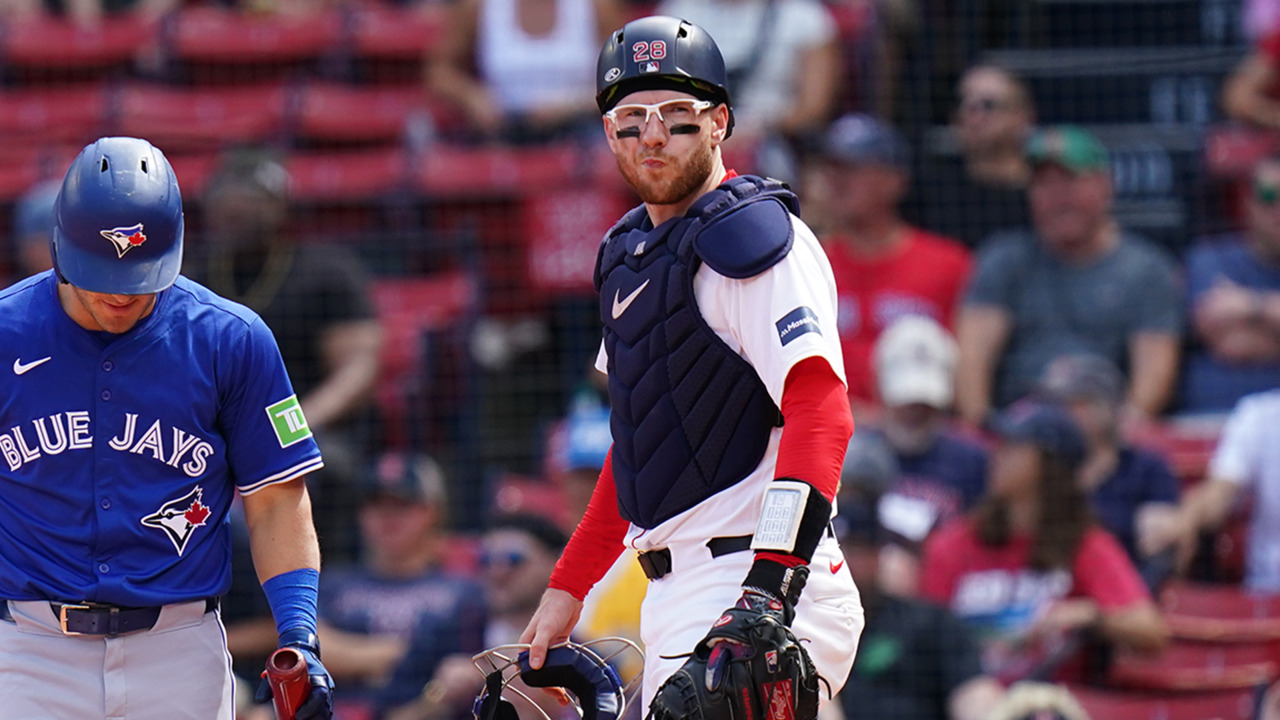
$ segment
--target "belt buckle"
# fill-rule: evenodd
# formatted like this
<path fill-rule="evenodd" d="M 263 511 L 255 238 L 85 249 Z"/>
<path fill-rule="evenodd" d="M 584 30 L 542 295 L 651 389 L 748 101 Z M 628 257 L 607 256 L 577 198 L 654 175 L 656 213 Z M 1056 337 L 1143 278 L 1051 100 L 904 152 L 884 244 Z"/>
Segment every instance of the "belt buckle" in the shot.
<path fill-rule="evenodd" d="M 86 604 L 61 604 L 59 610 L 59 621 L 61 630 L 65 636 L 77 636 L 85 634 L 80 632 L 70 631 L 67 626 L 68 620 L 67 614 L 69 610 L 90 610 L 90 606 Z"/>

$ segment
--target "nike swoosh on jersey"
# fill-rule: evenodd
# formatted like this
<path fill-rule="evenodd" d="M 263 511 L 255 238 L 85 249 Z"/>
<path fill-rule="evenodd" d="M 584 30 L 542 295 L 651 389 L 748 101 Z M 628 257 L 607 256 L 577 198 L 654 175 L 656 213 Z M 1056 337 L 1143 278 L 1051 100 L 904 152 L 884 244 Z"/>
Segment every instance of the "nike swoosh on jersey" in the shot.
<path fill-rule="evenodd" d="M 837 562 L 829 562 L 829 568 L 833 575 L 837 573 L 843 568 L 844 564 L 844 560 Z"/>
<path fill-rule="evenodd" d="M 619 319 L 649 283 L 651 279 L 647 279 L 626 297 L 620 301 L 620 289 L 615 291 L 615 297 L 613 301 L 611 314 L 613 319 Z"/>
<path fill-rule="evenodd" d="M 23 364 L 20 358 L 15 358 L 13 366 L 13 372 L 17 375 L 22 375 L 34 368 L 50 360 L 52 356 L 46 356 L 46 357 L 33 361 L 29 363 Z"/>

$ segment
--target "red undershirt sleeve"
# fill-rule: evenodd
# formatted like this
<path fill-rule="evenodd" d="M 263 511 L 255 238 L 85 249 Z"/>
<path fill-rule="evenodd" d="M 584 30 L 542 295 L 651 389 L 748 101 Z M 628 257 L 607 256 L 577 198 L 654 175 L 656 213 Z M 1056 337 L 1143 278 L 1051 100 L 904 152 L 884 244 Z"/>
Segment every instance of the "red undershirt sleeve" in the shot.
<path fill-rule="evenodd" d="M 579 600 L 583 600 L 592 587 L 605 575 L 624 549 L 624 539 L 630 524 L 619 514 L 616 487 L 612 471 L 612 452 L 610 449 L 585 514 L 575 529 L 550 578 L 549 587 L 566 591 Z"/>
<path fill-rule="evenodd" d="M 811 484 L 829 501 L 833 501 L 838 489 L 843 460 L 853 429 L 853 421 L 846 388 L 825 358 L 815 356 L 803 360 L 792 367 L 785 382 L 781 405 L 784 427 L 780 442 L 775 477 L 799 479 Z M 758 559 L 769 559 L 788 566 L 803 565 L 804 559 L 786 553 L 761 551 L 755 554 Z"/>

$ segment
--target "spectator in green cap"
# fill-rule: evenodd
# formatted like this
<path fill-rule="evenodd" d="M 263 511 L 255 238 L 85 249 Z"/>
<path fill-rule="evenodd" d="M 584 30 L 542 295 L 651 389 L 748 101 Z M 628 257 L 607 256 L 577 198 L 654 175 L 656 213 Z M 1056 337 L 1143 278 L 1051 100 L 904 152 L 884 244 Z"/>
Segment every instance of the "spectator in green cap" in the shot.
<path fill-rule="evenodd" d="M 1053 358 L 1065 354 L 1093 354 L 1108 359 L 1125 372 L 1124 408 L 1126 420 L 1140 420 L 1160 413 L 1170 398 L 1176 379 L 1181 328 L 1180 300 L 1173 261 L 1145 239 L 1119 227 L 1111 214 L 1113 194 L 1108 153 L 1100 141 L 1086 129 L 1061 125 L 1042 130 L 1029 138 L 1024 150 L 1032 171 L 1027 197 L 1033 226 L 994 238 L 982 248 L 956 325 L 960 350 L 956 405 L 964 421 L 980 425 L 993 409 L 1004 407 L 1033 390 L 1037 378 Z"/>

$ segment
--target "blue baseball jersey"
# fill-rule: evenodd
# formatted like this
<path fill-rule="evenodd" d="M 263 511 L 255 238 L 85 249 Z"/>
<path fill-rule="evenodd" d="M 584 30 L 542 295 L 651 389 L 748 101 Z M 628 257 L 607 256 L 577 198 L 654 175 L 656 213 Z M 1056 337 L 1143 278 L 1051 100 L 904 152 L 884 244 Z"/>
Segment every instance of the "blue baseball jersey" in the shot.
<path fill-rule="evenodd" d="M 59 305 L 56 276 L 47 271 L 0 291 L 0 369 L 7 381 L 0 397 L 0 598 L 17 600 L 94 601 L 130 606 L 154 606 L 224 594 L 230 586 L 231 539 L 227 515 L 236 491 L 247 495 L 270 484 L 290 481 L 322 466 L 321 456 L 303 416 L 271 332 L 256 314 L 183 277 L 159 294 L 153 311 L 130 331 L 118 335 L 89 331 L 76 324 Z"/>

